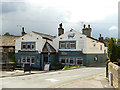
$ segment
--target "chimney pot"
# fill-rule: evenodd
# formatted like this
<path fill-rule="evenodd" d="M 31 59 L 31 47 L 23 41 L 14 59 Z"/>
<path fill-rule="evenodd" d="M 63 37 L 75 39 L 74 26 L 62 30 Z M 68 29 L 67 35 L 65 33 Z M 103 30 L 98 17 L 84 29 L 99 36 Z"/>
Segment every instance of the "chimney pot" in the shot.
<path fill-rule="evenodd" d="M 90 25 L 88 25 L 88 28 L 90 28 Z"/>
<path fill-rule="evenodd" d="M 84 25 L 84 29 L 86 27 L 85 23 Z"/>

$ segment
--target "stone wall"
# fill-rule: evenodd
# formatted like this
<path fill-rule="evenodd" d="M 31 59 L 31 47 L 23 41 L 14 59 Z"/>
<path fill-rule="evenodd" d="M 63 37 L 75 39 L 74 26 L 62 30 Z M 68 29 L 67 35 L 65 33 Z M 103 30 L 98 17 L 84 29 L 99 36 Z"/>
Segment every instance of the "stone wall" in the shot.
<path fill-rule="evenodd" d="M 110 71 L 112 74 L 112 83 L 114 88 L 118 88 L 120 90 L 120 67 L 117 65 L 110 62 L 108 65 L 108 79 L 110 82 Z"/>

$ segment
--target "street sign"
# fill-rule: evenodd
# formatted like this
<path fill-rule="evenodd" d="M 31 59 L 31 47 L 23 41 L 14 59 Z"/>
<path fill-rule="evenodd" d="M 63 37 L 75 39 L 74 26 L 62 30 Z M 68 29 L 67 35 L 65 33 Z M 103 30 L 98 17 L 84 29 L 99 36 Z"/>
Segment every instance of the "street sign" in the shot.
<path fill-rule="evenodd" d="M 24 73 L 27 71 L 31 72 L 31 67 L 30 63 L 25 63 L 24 66 Z"/>
<path fill-rule="evenodd" d="M 50 64 L 45 64 L 44 69 L 44 71 L 49 71 Z"/>

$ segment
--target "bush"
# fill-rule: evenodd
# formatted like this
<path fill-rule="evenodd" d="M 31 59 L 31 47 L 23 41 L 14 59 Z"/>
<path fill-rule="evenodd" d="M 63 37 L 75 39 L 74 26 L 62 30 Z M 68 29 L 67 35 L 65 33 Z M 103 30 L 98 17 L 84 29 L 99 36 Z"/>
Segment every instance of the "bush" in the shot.
<path fill-rule="evenodd" d="M 62 64 L 57 62 L 53 63 L 50 69 L 53 70 L 57 70 L 62 69 Z"/>
<path fill-rule="evenodd" d="M 63 69 L 61 70 L 70 69 L 79 68 L 81 66 L 79 65 L 73 66 L 65 65 Z"/>
<path fill-rule="evenodd" d="M 110 41 L 109 42 L 107 50 L 107 55 L 108 59 L 112 62 L 116 62 L 118 57 L 118 48 L 114 39 L 112 38 L 108 40 Z"/>
<path fill-rule="evenodd" d="M 62 70 L 69 69 L 70 67 L 68 64 L 67 65 L 66 64 Z"/>

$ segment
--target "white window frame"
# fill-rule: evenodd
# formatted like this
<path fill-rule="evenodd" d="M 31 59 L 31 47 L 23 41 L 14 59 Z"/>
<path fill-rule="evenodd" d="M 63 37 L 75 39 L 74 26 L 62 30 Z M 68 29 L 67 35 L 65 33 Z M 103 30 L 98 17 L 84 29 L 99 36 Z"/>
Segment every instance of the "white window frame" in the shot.
<path fill-rule="evenodd" d="M 71 57 L 69 59 L 69 63 L 70 65 L 74 65 L 75 63 L 75 58 Z M 70 63 L 71 58 L 73 58 L 73 64 Z"/>
<path fill-rule="evenodd" d="M 26 43 L 24 42 L 22 42 L 22 49 L 26 49 Z M 23 48 L 23 45 L 25 45 L 25 48 Z"/>
<path fill-rule="evenodd" d="M 71 49 L 74 47 L 71 47 L 72 44 L 74 44 L 75 47 L 74 48 L 77 47 L 75 45 L 76 45 L 75 42 L 76 41 L 70 41 L 70 50 Z"/>
<path fill-rule="evenodd" d="M 28 56 L 26 58 L 26 63 L 31 63 L 31 58 L 32 57 Z M 30 60 L 30 62 L 27 62 L 28 57 Z"/>
<path fill-rule="evenodd" d="M 76 60 L 76 64 L 79 65 L 83 65 L 83 58 L 79 57 L 77 57 Z M 78 64 L 77 61 L 79 60 L 77 59 L 82 60 L 82 64 Z"/>
<path fill-rule="evenodd" d="M 30 42 L 27 42 L 27 49 L 31 49 L 31 45 Z M 28 45 L 30 45 L 30 48 L 28 48 Z"/>
<path fill-rule="evenodd" d="M 31 45 L 31 49 L 35 49 L 35 43 L 32 42 Z M 32 48 L 32 45 L 34 45 L 34 48 Z"/>
<path fill-rule="evenodd" d="M 61 56 L 60 61 L 60 63 L 65 64 L 66 64 L 66 58 L 63 58 Z M 62 63 L 62 61 L 61 63 L 62 59 L 65 59 L 65 63 Z"/>
<path fill-rule="evenodd" d="M 35 57 L 33 56 L 24 56 L 21 58 L 21 63 L 26 63 L 35 64 L 33 63 L 32 62 L 32 57 L 33 57 L 35 62 Z M 30 62 L 27 62 L 28 57 L 30 58 Z M 23 57 L 25 58 L 25 62 L 23 62 Z"/>
<path fill-rule="evenodd" d="M 24 56 L 21 58 L 21 63 L 26 63 L 26 57 Z M 25 58 L 25 62 L 23 62 L 23 57 Z"/>
<path fill-rule="evenodd" d="M 69 64 L 69 58 L 67 56 L 65 59 L 66 64 Z M 68 63 L 67 61 L 68 58 Z"/>
<path fill-rule="evenodd" d="M 69 42 L 66 42 L 66 47 L 64 48 L 68 49 L 69 47 Z"/>
<path fill-rule="evenodd" d="M 65 43 L 64 41 L 60 41 L 60 49 L 65 49 L 66 48 Z M 62 45 L 63 43 L 65 47 L 62 47 Z"/>

